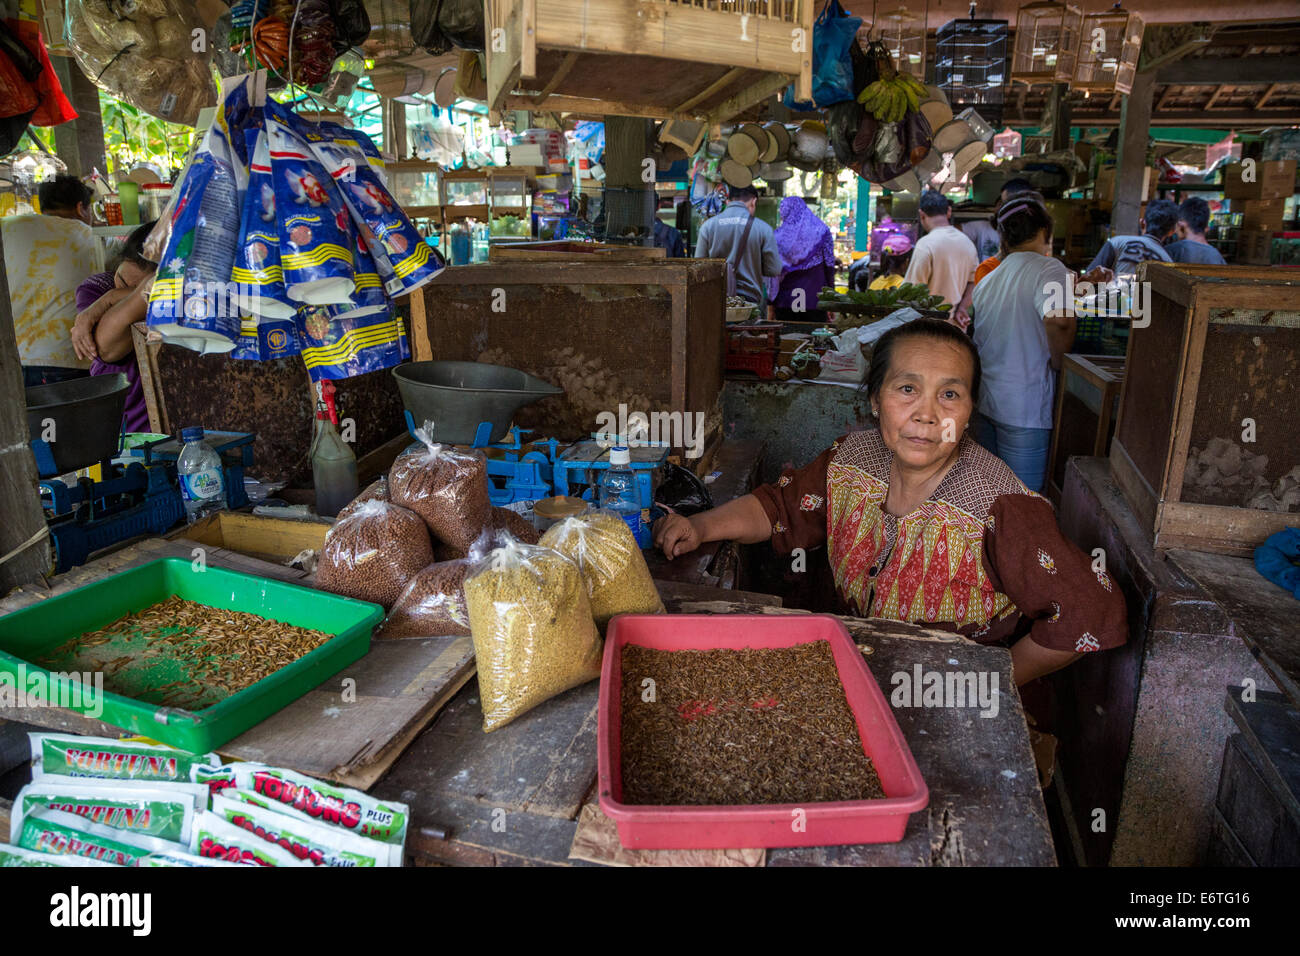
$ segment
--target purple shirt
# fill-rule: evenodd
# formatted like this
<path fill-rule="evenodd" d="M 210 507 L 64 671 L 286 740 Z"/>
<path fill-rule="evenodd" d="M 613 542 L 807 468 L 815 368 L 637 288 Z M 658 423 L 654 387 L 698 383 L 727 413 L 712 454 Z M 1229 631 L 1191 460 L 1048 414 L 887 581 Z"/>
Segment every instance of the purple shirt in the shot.
<path fill-rule="evenodd" d="M 126 432 L 146 432 L 150 431 L 148 415 L 137 359 L 133 351 L 119 363 L 108 363 L 96 357 L 89 374 L 99 375 L 124 374 L 130 384 L 126 394 L 123 419 Z M 114 275 L 108 271 L 91 275 L 79 285 L 76 291 L 76 307 L 79 314 L 115 287 Z"/>

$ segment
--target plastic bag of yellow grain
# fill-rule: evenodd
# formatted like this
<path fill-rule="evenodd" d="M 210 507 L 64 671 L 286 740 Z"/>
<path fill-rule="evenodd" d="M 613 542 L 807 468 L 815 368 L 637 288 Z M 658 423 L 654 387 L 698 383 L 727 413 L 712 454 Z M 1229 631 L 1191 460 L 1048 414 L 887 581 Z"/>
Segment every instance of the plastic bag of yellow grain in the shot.
<path fill-rule="evenodd" d="M 613 616 L 625 613 L 661 613 L 665 610 L 643 555 L 628 524 L 614 512 L 607 510 L 589 510 L 579 515 L 564 519 L 547 530 L 539 543 L 563 554 L 577 563 L 589 588 L 591 609 L 596 624 L 602 631 Z"/>
<path fill-rule="evenodd" d="M 547 699 L 599 676 L 603 646 L 591 614 L 587 588 L 577 564 L 556 551 L 521 543 L 503 533 L 501 546 L 488 553 L 465 578 L 464 592 L 475 650 L 485 732 L 496 730 Z"/>

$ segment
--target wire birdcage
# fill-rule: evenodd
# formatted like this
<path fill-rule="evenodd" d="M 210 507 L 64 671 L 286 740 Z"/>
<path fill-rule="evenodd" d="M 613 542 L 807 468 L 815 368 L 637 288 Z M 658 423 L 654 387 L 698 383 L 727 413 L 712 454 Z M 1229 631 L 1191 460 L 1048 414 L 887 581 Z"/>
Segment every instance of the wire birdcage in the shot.
<path fill-rule="evenodd" d="M 971 106 L 993 125 L 1000 125 L 1004 106 L 1007 71 L 1008 21 L 970 18 L 950 21 L 938 30 L 936 38 L 935 84 L 941 88 L 947 97 L 954 113 Z"/>
<path fill-rule="evenodd" d="M 1080 8 L 1068 4 L 1044 0 L 1021 7 L 1018 13 L 1010 76 L 1011 81 L 1029 84 L 1069 83 L 1073 80 L 1082 20 Z"/>
<path fill-rule="evenodd" d="M 1131 90 L 1137 67 L 1144 30 L 1144 23 L 1140 15 L 1123 10 L 1119 2 L 1109 10 L 1085 15 L 1083 19 L 1072 86 L 1089 94 L 1128 94 Z"/>
<path fill-rule="evenodd" d="M 874 17 L 873 27 L 880 41 L 886 46 L 898 71 L 909 74 L 924 82 L 926 78 L 927 30 L 926 15 L 913 14 L 906 6 L 900 6 L 893 11 L 881 13 Z"/>

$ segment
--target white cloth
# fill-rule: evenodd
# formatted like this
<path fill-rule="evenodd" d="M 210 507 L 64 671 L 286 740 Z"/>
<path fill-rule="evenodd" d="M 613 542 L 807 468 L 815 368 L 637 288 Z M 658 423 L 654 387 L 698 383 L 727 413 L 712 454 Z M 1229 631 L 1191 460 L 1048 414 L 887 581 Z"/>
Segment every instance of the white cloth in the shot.
<path fill-rule="evenodd" d="M 956 306 L 960 301 L 967 285 L 972 279 L 979 261 L 975 245 L 961 230 L 950 225 L 931 230 L 917 242 L 905 278 L 905 282 L 926 284 L 931 294 L 942 296 L 949 305 Z"/>
<path fill-rule="evenodd" d="M 980 355 L 982 370 L 979 411 L 1002 425 L 1033 428 L 1051 428 L 1054 380 L 1044 316 L 1067 300 L 1068 269 L 1058 260 L 1033 252 L 1014 252 L 1002 260 L 1001 264 L 975 287 L 971 308 L 975 343 Z"/>
<path fill-rule="evenodd" d="M 75 298 L 77 287 L 97 270 L 96 241 L 90 227 L 82 221 L 45 215 L 20 215 L 0 220 L 9 293 L 20 360 L 24 366 L 48 366 L 89 369 L 91 363 L 77 358 L 70 336 L 77 312 Z"/>

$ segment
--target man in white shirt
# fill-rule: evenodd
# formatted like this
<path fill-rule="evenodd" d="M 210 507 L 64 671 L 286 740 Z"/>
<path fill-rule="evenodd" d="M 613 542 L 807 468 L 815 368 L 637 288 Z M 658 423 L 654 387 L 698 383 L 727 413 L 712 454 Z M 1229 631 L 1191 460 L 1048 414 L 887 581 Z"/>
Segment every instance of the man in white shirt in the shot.
<path fill-rule="evenodd" d="M 926 284 L 931 294 L 939 295 L 951 306 L 958 306 L 979 262 L 975 245 L 963 232 L 950 224 L 951 205 L 947 198 L 935 191 L 927 190 L 921 195 L 919 217 L 922 228 L 926 233 L 916 244 L 904 282 Z"/>
<path fill-rule="evenodd" d="M 0 220 L 8 285 L 15 332 L 26 388 L 89 375 L 90 362 L 77 357 L 70 333 L 77 314 L 75 298 L 77 286 L 98 269 L 96 243 L 90 227 L 93 192 L 74 176 L 61 176 L 38 187 L 41 215 L 13 216 Z"/>

